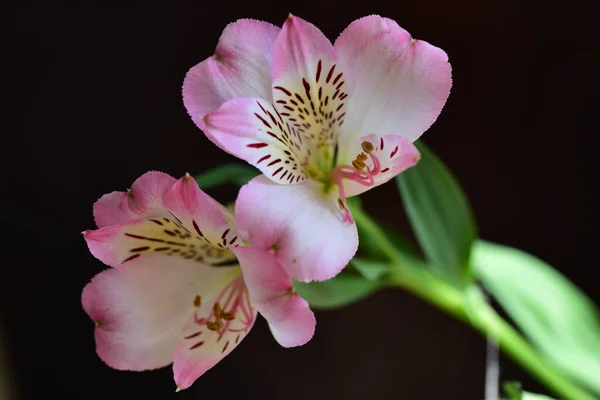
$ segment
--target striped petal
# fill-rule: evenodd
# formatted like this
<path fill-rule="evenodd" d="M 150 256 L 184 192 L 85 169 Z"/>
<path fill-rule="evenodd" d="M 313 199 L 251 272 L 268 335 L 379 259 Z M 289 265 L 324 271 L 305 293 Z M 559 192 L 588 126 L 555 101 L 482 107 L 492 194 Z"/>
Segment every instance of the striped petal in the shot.
<path fill-rule="evenodd" d="M 97 275 L 84 289 L 82 296 L 83 309 L 95 323 L 95 336 L 98 355 L 111 367 L 123 370 L 144 370 L 162 367 L 171 363 L 177 347 L 190 339 L 185 327 L 211 315 L 213 305 L 240 274 L 239 267 L 215 268 L 179 258 L 169 258 L 158 255 L 133 260 L 127 268 L 109 269 Z M 201 331 L 209 338 L 215 332 L 208 330 L 204 321 L 195 332 Z M 198 342 L 200 334 L 193 338 Z M 221 352 L 216 352 L 215 356 L 220 356 Z M 224 310 L 230 311 L 224 304 Z"/>
<path fill-rule="evenodd" d="M 317 177 L 331 168 L 335 153 L 338 136 L 346 114 L 346 101 L 348 89 L 342 70 L 338 64 L 333 46 L 318 28 L 298 17 L 290 16 L 286 21 L 277 40 L 274 52 L 273 81 L 273 100 L 276 108 L 286 121 L 300 133 L 311 156 L 306 166 L 309 170 L 309 174 Z"/>
<path fill-rule="evenodd" d="M 162 208 L 156 208 L 150 217 L 140 218 L 128 223 L 112 225 L 96 230 L 84 231 L 84 237 L 92 254 L 108 265 L 115 267 L 151 254 L 169 255 L 210 265 L 228 264 L 235 261 L 235 256 L 227 249 L 241 243 L 238 232 L 232 227 L 228 211 L 213 199 L 200 190 L 196 182 L 191 177 L 187 176 L 175 182 L 162 199 Z"/>
<path fill-rule="evenodd" d="M 202 299 L 202 304 L 197 310 L 192 320 L 188 322 L 183 331 L 183 339 L 179 343 L 175 351 L 173 367 L 175 381 L 179 390 L 189 387 L 194 381 L 231 352 L 249 332 L 256 319 L 256 312 L 251 304 L 247 289 L 241 276 L 229 282 L 214 298 Z"/>
<path fill-rule="evenodd" d="M 307 149 L 304 144 L 304 140 L 300 132 L 284 120 L 274 107 L 263 99 L 237 98 L 226 103 L 218 110 L 205 116 L 206 124 L 205 131 L 214 139 L 221 148 L 257 167 L 268 178 L 277 183 L 286 184 L 298 183 L 304 181 L 307 177 L 304 167 L 308 159 Z"/>

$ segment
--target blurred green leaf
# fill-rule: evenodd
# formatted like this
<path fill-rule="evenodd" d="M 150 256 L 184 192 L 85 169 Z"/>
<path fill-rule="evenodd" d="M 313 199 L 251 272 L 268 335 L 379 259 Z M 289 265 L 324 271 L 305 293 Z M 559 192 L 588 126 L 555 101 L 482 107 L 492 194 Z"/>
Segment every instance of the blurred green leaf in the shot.
<path fill-rule="evenodd" d="M 600 313 L 592 301 L 572 283 L 556 270 L 536 257 L 513 248 L 482 241 L 478 241 L 473 248 L 472 261 L 473 273 L 535 345 L 543 356 L 566 375 L 600 394 Z"/>
<path fill-rule="evenodd" d="M 306 283 L 298 282 L 294 282 L 294 287 L 301 297 L 308 301 L 311 307 L 319 309 L 332 309 L 342 307 L 358 301 L 373 293 L 382 287 L 382 283 L 370 281 L 359 275 L 346 272 L 344 272 L 327 281 Z"/>
<path fill-rule="evenodd" d="M 231 184 L 240 187 L 247 183 L 261 173 L 258 170 L 248 165 L 233 163 L 228 163 L 210 169 L 196 176 L 195 178 L 199 186 L 204 190 L 227 184 Z"/>
<path fill-rule="evenodd" d="M 506 382 L 503 386 L 504 391 L 508 397 L 508 400 L 555 400 L 547 396 L 522 391 L 520 382 Z"/>
<path fill-rule="evenodd" d="M 476 229 L 473 215 L 467 200 L 458 183 L 446 166 L 426 147 L 421 143 L 417 143 L 422 157 L 416 166 L 409 169 L 396 178 L 407 214 L 419 242 L 427 259 L 432 265 L 432 269 L 446 279 L 461 286 L 465 284 L 469 278 L 468 263 L 471 248 L 476 236 Z"/>
<path fill-rule="evenodd" d="M 377 281 L 385 274 L 389 271 L 390 265 L 387 263 L 379 261 L 359 258 L 356 257 L 352 259 L 351 263 L 360 274 L 366 279 L 370 281 Z"/>
<path fill-rule="evenodd" d="M 504 383 L 503 388 L 505 393 L 508 397 L 509 400 L 523 400 L 522 395 L 521 385 L 520 382 L 516 382 L 512 381 L 513 382 L 508 382 Z"/>

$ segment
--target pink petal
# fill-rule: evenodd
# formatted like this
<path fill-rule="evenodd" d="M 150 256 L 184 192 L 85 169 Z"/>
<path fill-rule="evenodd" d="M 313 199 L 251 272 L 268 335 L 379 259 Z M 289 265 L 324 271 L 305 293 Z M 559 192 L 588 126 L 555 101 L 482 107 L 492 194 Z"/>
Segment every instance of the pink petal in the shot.
<path fill-rule="evenodd" d="M 271 96 L 271 65 L 273 52 L 280 29 L 266 22 L 248 19 L 242 19 L 228 25 L 222 33 L 214 55 L 190 69 L 185 78 L 183 86 L 183 96 L 185 107 L 195 123 L 204 130 L 203 117 L 208 113 L 217 109 L 228 100 L 237 97 L 258 97 L 270 100 Z"/>
<path fill-rule="evenodd" d="M 305 146 L 311 149 L 312 155 L 307 161 L 312 170 L 322 170 L 330 167 L 333 161 L 340 129 L 346 114 L 346 99 L 348 90 L 345 78 L 336 60 L 335 52 L 331 43 L 317 27 L 297 17 L 290 16 L 286 21 L 278 38 L 273 59 L 273 102 L 279 113 L 289 125 L 300 132 Z"/>
<path fill-rule="evenodd" d="M 282 346 L 287 347 L 299 346 L 308 342 L 314 335 L 316 321 L 313 313 L 310 309 L 308 303 L 294 291 L 291 278 L 283 269 L 272 252 L 253 246 L 247 246 L 233 249 L 239 260 L 252 303 L 256 306 L 261 315 L 266 319 L 275 338 Z"/>
<path fill-rule="evenodd" d="M 290 15 L 285 22 L 283 27 L 276 41 L 273 58 L 273 86 L 277 86 L 279 82 L 293 77 L 296 82 L 300 84 L 303 77 L 309 80 L 316 76 L 318 65 L 318 60 L 323 58 L 329 61 L 336 60 L 335 51 L 331 43 L 317 27 L 310 23 L 298 17 Z M 275 94 L 278 89 L 274 89 Z"/>
<path fill-rule="evenodd" d="M 133 184 L 129 192 L 112 192 L 101 197 L 93 206 L 93 212 L 96 223 L 99 228 L 120 223 L 126 223 L 144 216 L 150 216 L 154 213 L 159 212 L 163 209 L 162 203 L 162 199 L 164 195 L 175 182 L 174 178 L 162 172 L 151 171 L 146 173 L 138 178 Z"/>
<path fill-rule="evenodd" d="M 368 168 L 374 169 L 373 161 L 372 157 L 376 157 L 380 164 L 379 172 L 373 176 L 374 184 L 370 186 L 366 186 L 350 180 L 343 180 L 345 193 L 347 197 L 355 196 L 382 184 L 387 182 L 391 179 L 405 170 L 415 165 L 420 160 L 420 153 L 414 144 L 408 140 L 398 135 L 387 135 L 383 136 L 371 134 L 359 139 L 355 144 L 354 151 L 356 155 L 363 153 L 361 143 L 365 141 L 369 142 L 374 146 L 374 150 L 369 154 L 369 160 L 365 162 Z"/>
<path fill-rule="evenodd" d="M 445 103 L 451 87 L 451 69 L 446 52 L 423 41 L 415 40 L 393 20 L 376 16 L 368 16 L 352 22 L 335 42 L 335 48 L 340 63 L 347 75 L 350 86 L 348 113 L 340 140 L 340 162 L 344 164 L 351 162 L 351 151 L 357 139 L 369 133 L 391 134 L 395 133 L 411 141 L 415 140 L 433 124 Z"/>
<path fill-rule="evenodd" d="M 187 232 L 191 234 L 198 240 L 202 239 L 219 248 L 223 249 L 240 244 L 239 234 L 233 226 L 231 215 L 227 209 L 200 189 L 196 181 L 191 176 L 187 175 L 174 184 L 164 198 L 164 203 L 171 214 Z"/>
<path fill-rule="evenodd" d="M 325 280 L 334 276 L 344 268 L 356 252 L 358 244 L 357 227 L 352 223 L 344 222 L 342 213 L 338 207 L 338 193 L 335 189 L 325 194 L 321 185 L 309 180 L 299 185 L 287 186 L 279 185 L 271 182 L 263 176 L 259 176 L 241 189 L 236 203 L 235 222 L 244 239 L 254 245 L 266 250 L 274 250 L 278 261 L 292 278 L 300 281 Z"/>
<path fill-rule="evenodd" d="M 194 301 L 197 295 L 209 298 L 232 279 L 232 271 L 238 268 L 212 268 L 179 258 L 170 258 L 157 255 L 133 261 L 127 268 L 109 269 L 97 275 L 84 289 L 82 295 L 82 303 L 85 311 L 96 324 L 95 333 L 97 351 L 100 358 L 113 368 L 124 370 L 142 370 L 158 368 L 167 365 L 172 362 L 175 349 L 186 324 L 194 314 Z"/>
<path fill-rule="evenodd" d="M 216 111 L 207 115 L 205 131 L 223 149 L 257 167 L 266 176 L 273 181 L 284 184 L 298 183 L 306 179 L 305 171 L 301 164 L 306 157 L 306 149 L 302 144 L 301 134 L 288 126 L 271 104 L 263 100 L 246 98 L 238 98 L 229 101 Z"/>
<path fill-rule="evenodd" d="M 213 305 L 218 301 L 223 311 L 229 313 L 234 319 L 225 320 L 222 329 L 218 331 L 208 329 L 208 324 L 214 321 L 214 311 L 209 314 L 200 312 L 195 318 L 188 323 L 183 333 L 183 337 L 176 349 L 173 366 L 174 375 L 178 390 L 187 388 L 199 377 L 230 353 L 243 339 L 251 329 L 256 319 L 256 312 L 251 305 L 247 289 L 241 276 L 231 282 L 220 292 L 218 297 L 212 297 L 208 303 L 203 298 L 201 308 L 205 306 L 214 307 Z"/>
<path fill-rule="evenodd" d="M 194 179 L 187 176 L 172 184 L 162 200 L 162 211 L 145 218 L 84 232 L 84 237 L 92 254 L 106 264 L 114 267 L 123 265 L 135 259 L 145 257 L 151 254 L 171 255 L 201 262 L 211 265 L 235 262 L 235 255 L 226 249 L 241 243 L 240 236 L 230 223 L 231 215 L 224 207 L 200 190 Z"/>

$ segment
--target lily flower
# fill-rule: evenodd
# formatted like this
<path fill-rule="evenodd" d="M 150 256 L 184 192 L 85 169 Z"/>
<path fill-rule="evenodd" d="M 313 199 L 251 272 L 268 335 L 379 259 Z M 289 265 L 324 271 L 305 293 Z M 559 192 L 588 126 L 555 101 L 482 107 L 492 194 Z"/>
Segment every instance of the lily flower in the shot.
<path fill-rule="evenodd" d="M 241 20 L 227 26 L 219 41 L 215 54 L 194 67 L 187 73 L 183 86 L 184 103 L 192 119 L 217 146 L 257 167 L 263 174 L 241 189 L 236 208 L 236 223 L 245 240 L 264 249 L 270 249 L 291 276 L 300 281 L 325 280 L 339 273 L 356 252 L 358 244 L 357 231 L 345 199 L 384 183 L 416 163 L 421 155 L 412 143 L 433 124 L 445 103 L 451 89 L 451 70 L 446 53 L 424 41 L 416 40 L 393 20 L 376 16 L 365 17 L 350 23 L 333 45 L 318 28 L 300 18 L 290 15 L 281 29 L 264 22 L 249 20 Z"/>
<path fill-rule="evenodd" d="M 94 322 L 97 353 L 104 362 L 116 369 L 137 371 L 159 368 L 173 363 L 174 377 L 178 390 L 187 388 L 200 376 L 232 351 L 250 331 L 259 312 L 265 317 L 276 340 L 284 347 L 303 345 L 314 335 L 315 318 L 307 303 L 294 292 L 291 279 L 277 262 L 273 254 L 254 247 L 244 246 L 228 210 L 202 191 L 189 175 L 177 180 L 164 173 L 148 172 L 137 179 L 128 192 L 113 192 L 102 197 L 94 204 L 94 216 L 99 229 L 84 231 L 84 237 L 92 254 L 111 267 L 94 277 L 82 292 L 82 307 Z"/>

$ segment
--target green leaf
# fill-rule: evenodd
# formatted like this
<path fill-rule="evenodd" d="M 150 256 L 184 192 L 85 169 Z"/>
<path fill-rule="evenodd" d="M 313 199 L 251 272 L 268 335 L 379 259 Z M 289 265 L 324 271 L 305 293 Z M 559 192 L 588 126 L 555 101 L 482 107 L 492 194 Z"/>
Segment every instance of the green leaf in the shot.
<path fill-rule="evenodd" d="M 367 280 L 360 275 L 344 272 L 327 281 L 306 283 L 298 282 L 294 282 L 294 287 L 301 297 L 308 301 L 311 307 L 322 309 L 330 309 L 339 308 L 351 304 L 360 300 L 375 292 L 382 287 L 381 283 Z"/>
<path fill-rule="evenodd" d="M 260 174 L 260 172 L 254 168 L 248 165 L 233 163 L 228 163 L 210 169 L 196 176 L 195 178 L 201 188 L 204 190 L 227 184 L 231 184 L 240 187 L 247 183 L 256 176 Z"/>
<path fill-rule="evenodd" d="M 521 386 L 520 382 L 516 382 L 512 381 L 513 382 L 508 382 L 504 383 L 503 388 L 505 393 L 508 397 L 509 400 L 523 400 Z"/>
<path fill-rule="evenodd" d="M 503 385 L 504 391 L 508 397 L 508 400 L 555 400 L 547 396 L 522 391 L 520 382 L 508 382 Z"/>
<path fill-rule="evenodd" d="M 390 268 L 389 264 L 379 261 L 367 259 L 362 259 L 356 257 L 352 259 L 351 263 L 362 276 L 366 279 L 370 281 L 378 281 L 382 276 L 388 272 Z"/>
<path fill-rule="evenodd" d="M 556 270 L 536 257 L 513 248 L 482 241 L 478 241 L 473 248 L 472 261 L 473 274 L 480 280 L 491 294 L 501 305 L 547 360 L 566 375 L 600 395 L 600 313 L 594 303 L 572 283 Z"/>
<path fill-rule="evenodd" d="M 461 286 L 465 285 L 469 279 L 468 262 L 472 245 L 476 237 L 476 229 L 473 215 L 467 200 L 459 185 L 447 167 L 426 147 L 421 143 L 417 143 L 422 157 L 418 164 L 401 174 L 396 178 L 407 214 L 416 236 L 428 261 L 432 266 L 433 270 L 449 281 Z"/>

